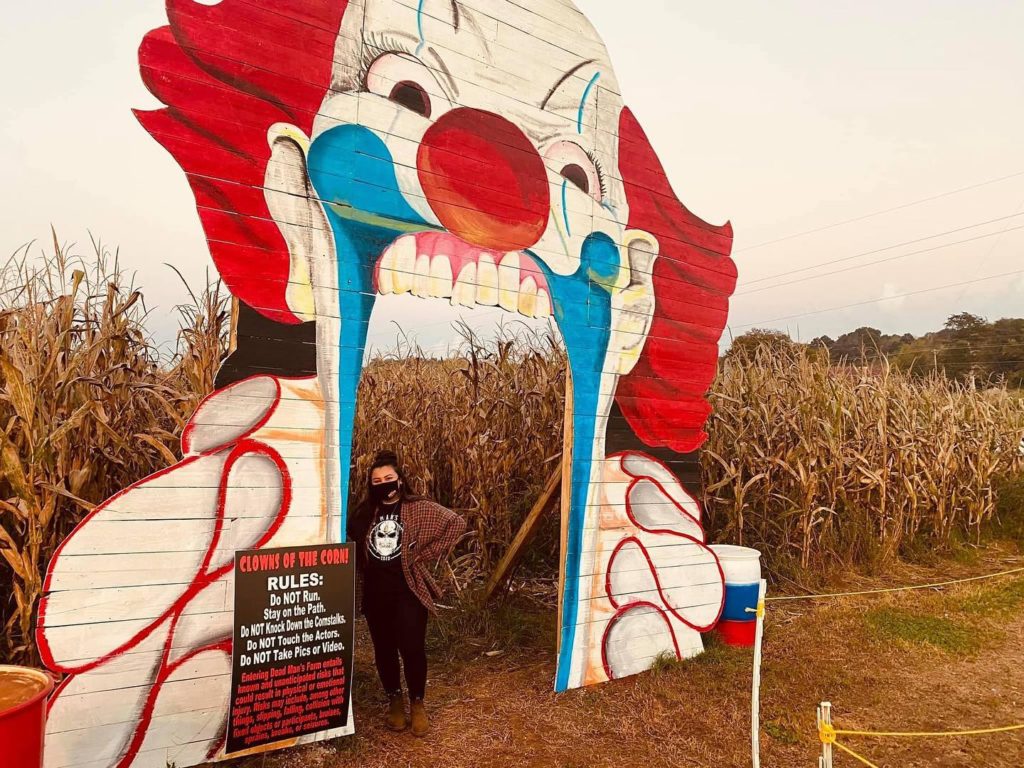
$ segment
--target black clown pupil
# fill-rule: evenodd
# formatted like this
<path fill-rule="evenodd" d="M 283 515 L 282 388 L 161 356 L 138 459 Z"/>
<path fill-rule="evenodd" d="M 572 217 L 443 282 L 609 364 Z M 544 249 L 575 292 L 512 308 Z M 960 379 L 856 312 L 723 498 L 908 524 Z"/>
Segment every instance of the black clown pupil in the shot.
<path fill-rule="evenodd" d="M 585 170 L 577 164 L 569 164 L 562 169 L 561 176 L 579 188 L 585 193 L 589 194 L 590 190 L 589 178 Z"/>
<path fill-rule="evenodd" d="M 402 82 L 395 85 L 390 95 L 390 99 L 404 107 L 425 117 L 429 117 L 431 112 L 429 97 L 421 86 L 411 82 Z"/>

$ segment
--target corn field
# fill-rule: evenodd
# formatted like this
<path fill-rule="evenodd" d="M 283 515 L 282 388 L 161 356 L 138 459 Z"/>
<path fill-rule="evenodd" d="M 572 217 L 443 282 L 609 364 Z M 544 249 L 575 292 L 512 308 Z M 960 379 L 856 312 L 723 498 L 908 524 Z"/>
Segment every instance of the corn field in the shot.
<path fill-rule="evenodd" d="M 706 513 L 712 538 L 761 548 L 771 574 L 823 573 L 836 565 L 863 566 L 930 547 L 979 538 L 995 512 L 997 486 L 1022 469 L 1016 445 L 1024 431 L 1024 401 L 1007 389 L 979 389 L 941 377 L 914 378 L 879 362 L 870 368 L 831 366 L 823 356 L 800 346 L 768 345 L 744 349 L 726 358 L 711 398 L 715 407 L 703 460 Z M 56 242 L 47 259 L 13 258 L 0 268 L 0 556 L 0 660 L 35 661 L 32 627 L 46 565 L 55 548 L 91 507 L 129 484 L 177 460 L 179 433 L 200 398 L 209 392 L 227 341 L 227 298 L 214 284 L 179 309 L 181 328 L 173 355 L 159 354 L 147 330 L 143 294 L 125 282 L 115 259 L 98 244 L 88 262 L 71 257 Z M 354 445 L 353 490 L 360 494 L 372 453 L 387 447 L 398 452 L 417 489 L 466 515 L 473 535 L 451 564 L 454 585 L 467 594 L 489 573 L 560 460 L 567 358 L 556 336 L 517 331 L 513 324 L 485 344 L 462 326 L 463 348 L 448 360 L 427 359 L 414 345 L 369 361 L 361 382 Z M 549 577 L 556 572 L 557 516 L 533 548 Z"/>
<path fill-rule="evenodd" d="M 1022 468 L 1018 445 L 1024 430 L 1024 397 L 1004 388 L 976 389 L 971 382 L 956 382 L 938 373 L 919 378 L 892 368 L 884 359 L 870 367 L 830 366 L 826 356 L 804 347 L 769 344 L 726 357 L 711 397 L 715 409 L 707 430 L 711 436 L 702 456 L 707 508 L 716 539 L 760 548 L 771 571 L 802 571 L 877 562 L 938 543 L 977 540 L 996 511 L 995 486 Z"/>

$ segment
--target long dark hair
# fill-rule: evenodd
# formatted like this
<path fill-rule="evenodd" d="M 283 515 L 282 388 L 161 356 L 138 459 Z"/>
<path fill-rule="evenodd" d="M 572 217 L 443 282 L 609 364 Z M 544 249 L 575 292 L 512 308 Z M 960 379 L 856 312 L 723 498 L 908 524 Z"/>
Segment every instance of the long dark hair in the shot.
<path fill-rule="evenodd" d="M 402 501 L 415 500 L 423 498 L 412 493 L 410 484 L 396 453 L 390 450 L 381 450 L 375 456 L 366 474 L 366 485 L 363 498 L 357 506 L 352 516 L 352 523 L 357 524 L 363 524 L 374 514 L 376 506 L 372 498 L 372 477 L 374 470 L 386 467 L 394 469 L 401 483 L 399 493 Z"/>

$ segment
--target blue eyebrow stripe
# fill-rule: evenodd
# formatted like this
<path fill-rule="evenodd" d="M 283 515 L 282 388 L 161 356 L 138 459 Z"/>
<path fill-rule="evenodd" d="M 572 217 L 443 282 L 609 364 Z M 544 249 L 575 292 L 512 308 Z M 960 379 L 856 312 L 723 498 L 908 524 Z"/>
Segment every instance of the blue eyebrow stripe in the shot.
<path fill-rule="evenodd" d="M 593 88 L 601 76 L 601 72 L 597 72 L 588 83 L 582 97 L 578 111 L 577 124 L 577 129 L 578 133 L 582 133 L 584 114 L 586 103 Z"/>
<path fill-rule="evenodd" d="M 423 29 L 423 20 L 424 8 L 426 0 L 419 0 L 417 11 L 417 24 L 418 34 L 420 41 L 420 46 L 426 43 Z"/>

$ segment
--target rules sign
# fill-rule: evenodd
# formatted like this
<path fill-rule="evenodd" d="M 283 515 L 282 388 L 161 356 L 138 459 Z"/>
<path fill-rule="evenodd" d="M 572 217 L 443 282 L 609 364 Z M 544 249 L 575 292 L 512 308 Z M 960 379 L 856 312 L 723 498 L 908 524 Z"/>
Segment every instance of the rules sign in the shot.
<path fill-rule="evenodd" d="M 236 552 L 232 683 L 226 752 L 230 754 L 343 728 L 348 724 L 351 681 L 354 614 L 354 549 L 351 543 Z"/>

